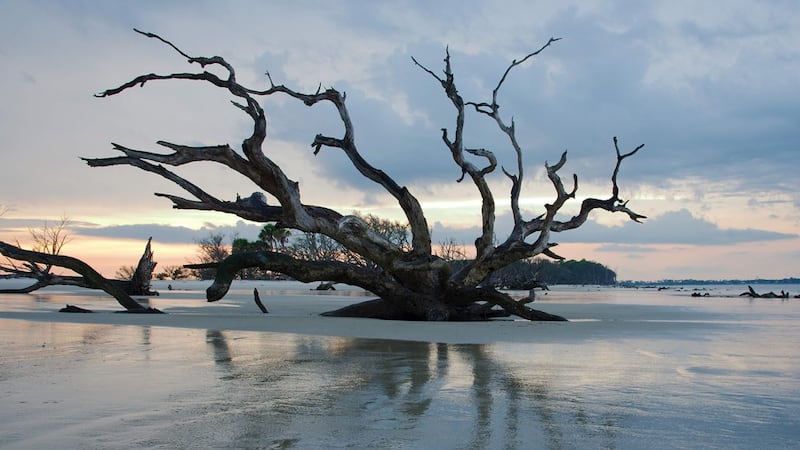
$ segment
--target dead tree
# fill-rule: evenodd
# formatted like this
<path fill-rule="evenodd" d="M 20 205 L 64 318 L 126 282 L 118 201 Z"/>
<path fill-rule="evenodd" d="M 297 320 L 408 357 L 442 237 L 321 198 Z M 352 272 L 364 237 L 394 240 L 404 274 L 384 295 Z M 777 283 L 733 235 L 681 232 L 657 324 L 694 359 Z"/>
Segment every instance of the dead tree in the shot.
<path fill-rule="evenodd" d="M 565 320 L 561 317 L 532 309 L 495 288 L 481 284 L 491 273 L 515 261 L 541 254 L 560 259 L 553 251 L 552 233 L 575 229 L 585 223 L 591 210 L 620 211 L 636 222 L 645 217 L 630 210 L 620 196 L 617 179 L 621 163 L 643 146 L 623 154 L 615 137 L 616 163 L 611 178 L 611 196 L 605 199 L 584 198 L 577 214 L 564 221 L 555 217 L 565 203 L 576 196 L 577 176 L 573 175 L 572 189 L 566 188 L 558 173 L 568 160 L 565 151 L 554 165 L 546 164 L 547 175 L 555 191 L 555 198 L 538 217 L 524 219 L 518 203 L 523 182 L 522 146 L 516 138 L 514 120 L 507 124 L 500 114 L 499 92 L 512 70 L 544 50 L 559 39 L 550 39 L 544 46 L 507 66 L 488 102 L 466 102 L 458 92 L 448 50 L 441 76 L 414 60 L 413 62 L 440 84 L 455 110 L 454 131 L 442 130 L 442 140 L 461 172 L 460 182 L 468 177 L 477 189 L 482 201 L 482 232 L 475 242 L 476 259 L 456 270 L 432 252 L 430 228 L 418 199 L 381 169 L 372 166 L 359 151 L 344 94 L 332 88 L 305 94 L 275 82 L 267 72 L 268 87 L 259 91 L 238 83 L 234 67 L 221 57 L 198 57 L 189 55 L 160 36 L 135 30 L 168 46 L 201 69 L 214 68 L 220 70 L 161 74 L 147 73 L 95 96 L 110 97 L 153 81 L 166 80 L 200 81 L 225 90 L 238 100 L 231 102 L 253 121 L 252 133 L 243 139 L 240 152 L 228 145 L 191 146 L 162 141 L 156 142 L 169 151 L 159 154 L 112 144 L 123 155 L 109 158 L 84 158 L 90 167 L 130 165 L 170 180 L 195 198 L 159 193 L 154 194 L 171 200 L 175 209 L 208 210 L 229 213 L 254 222 L 276 223 L 278 227 L 325 235 L 374 264 L 368 268 L 339 261 L 308 261 L 269 251 L 233 254 L 220 264 L 214 284 L 206 291 L 209 302 L 223 298 L 238 270 L 255 266 L 308 282 L 329 281 L 360 286 L 380 298 L 348 307 L 329 315 L 421 320 L 481 320 L 491 317 L 513 315 L 532 320 Z M 303 203 L 299 187 L 264 151 L 268 120 L 258 98 L 282 94 L 310 106 L 329 104 L 335 108 L 342 125 L 341 136 L 317 134 L 311 144 L 315 155 L 324 149 L 338 149 L 362 175 L 378 185 L 395 198 L 409 223 L 411 245 L 403 249 L 372 232 L 363 220 L 320 205 Z M 496 170 L 497 159 L 491 150 L 468 147 L 463 138 L 466 112 L 472 110 L 493 120 L 515 151 L 517 165 L 513 172 L 502 170 L 511 182 L 510 197 L 515 226 L 505 241 L 495 245 L 495 200 L 486 177 Z M 216 162 L 248 178 L 269 196 L 256 201 L 227 201 L 216 197 L 169 168 L 197 162 Z"/>
<path fill-rule="evenodd" d="M 0 264 L 0 271 L 16 278 L 31 278 L 37 280 L 32 284 L 24 288 L 14 289 L 1 289 L 0 293 L 9 294 L 25 294 L 48 286 L 64 285 L 103 290 L 113 296 L 126 310 L 147 310 L 129 296 L 135 295 L 150 296 L 159 294 L 150 289 L 150 282 L 157 263 L 153 261 L 153 253 L 151 249 L 151 238 L 149 238 L 133 276 L 128 280 L 111 280 L 103 277 L 87 264 L 77 258 L 46 252 L 29 251 L 0 241 L 0 253 L 7 258 L 8 264 Z M 64 275 L 52 273 L 53 266 L 63 267 L 71 270 L 81 276 Z"/>
<path fill-rule="evenodd" d="M 67 285 L 87 288 L 102 289 L 94 285 L 82 276 L 74 276 L 57 274 L 52 272 L 52 266 L 69 267 L 46 261 L 57 261 L 55 259 L 38 256 L 34 259 L 16 257 L 11 255 L 22 255 L 20 247 L 2 243 L 0 254 L 7 256 L 7 264 L 0 264 L 0 273 L 4 273 L 6 277 L 36 279 L 34 283 L 28 287 L 16 289 L 1 289 L 0 293 L 29 293 L 48 286 L 57 285 Z M 142 255 L 130 279 L 124 280 L 108 280 L 129 295 L 149 296 L 160 295 L 155 291 L 150 290 L 153 272 L 157 264 L 153 259 L 153 253 L 151 249 L 151 238 L 149 238 Z M 48 255 L 61 256 L 50 252 L 40 252 L 33 250 L 26 254 L 35 255 Z"/>
<path fill-rule="evenodd" d="M 112 296 L 129 312 L 161 313 L 157 309 L 143 307 L 126 292 L 124 286 L 124 281 L 106 279 L 90 266 L 81 260 L 69 256 L 25 250 L 13 245 L 0 241 L 0 253 L 11 260 L 24 261 L 24 265 L 31 269 L 31 275 L 43 277 L 30 287 L 18 290 L 4 290 L 3 293 L 26 293 L 46 286 L 58 284 L 65 285 L 71 285 L 102 290 Z M 49 269 L 53 266 L 63 267 L 81 275 L 80 277 L 51 274 Z M 46 272 L 42 269 L 41 264 L 48 268 Z M 17 275 L 24 275 L 22 272 Z"/>

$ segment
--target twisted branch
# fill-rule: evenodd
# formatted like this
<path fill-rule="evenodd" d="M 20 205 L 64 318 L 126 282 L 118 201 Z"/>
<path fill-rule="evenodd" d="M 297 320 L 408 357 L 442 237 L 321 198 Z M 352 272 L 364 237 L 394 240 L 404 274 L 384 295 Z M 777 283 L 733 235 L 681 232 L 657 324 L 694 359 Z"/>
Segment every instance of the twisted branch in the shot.
<path fill-rule="evenodd" d="M 463 141 L 463 135 L 465 115 L 465 103 L 457 90 L 451 64 L 449 49 L 447 49 L 445 58 L 444 79 L 412 57 L 413 63 L 437 80 L 456 109 L 456 123 L 454 136 L 452 141 L 449 137 L 447 128 L 442 128 L 442 140 L 450 151 L 453 159 L 461 170 L 461 176 L 458 181 L 462 181 L 468 174 L 478 190 L 482 200 L 482 232 L 475 242 L 477 258 L 481 258 L 492 251 L 492 245 L 494 234 L 495 210 L 495 201 L 485 177 L 495 169 L 497 162 L 495 157 L 491 151 L 483 149 L 465 149 Z M 490 163 L 483 168 L 479 168 L 464 158 L 465 152 L 486 158 Z"/>

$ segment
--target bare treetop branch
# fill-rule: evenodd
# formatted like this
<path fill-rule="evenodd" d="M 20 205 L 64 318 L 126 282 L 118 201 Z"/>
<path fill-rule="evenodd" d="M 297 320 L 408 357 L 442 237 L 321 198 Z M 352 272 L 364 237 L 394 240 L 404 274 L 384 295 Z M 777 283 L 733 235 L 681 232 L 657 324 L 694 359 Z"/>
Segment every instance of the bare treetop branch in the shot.
<path fill-rule="evenodd" d="M 153 33 L 144 32 L 134 28 L 134 31 L 149 38 L 154 38 L 168 45 L 181 55 L 185 57 L 191 63 L 198 63 L 203 67 L 216 64 L 224 67 L 228 71 L 230 80 L 235 79 L 235 69 L 221 57 L 217 56 L 213 57 L 193 57 L 184 52 L 171 42 Z"/>
<path fill-rule="evenodd" d="M 504 73 L 493 91 L 492 99 L 493 98 L 492 108 L 497 107 L 497 95 L 502 85 L 505 81 L 508 75 L 513 68 L 524 63 L 529 59 L 540 54 L 542 52 L 552 44 L 562 39 L 563 38 L 557 38 L 551 37 L 543 46 L 527 55 L 518 61 L 517 60 L 513 60 Z"/>

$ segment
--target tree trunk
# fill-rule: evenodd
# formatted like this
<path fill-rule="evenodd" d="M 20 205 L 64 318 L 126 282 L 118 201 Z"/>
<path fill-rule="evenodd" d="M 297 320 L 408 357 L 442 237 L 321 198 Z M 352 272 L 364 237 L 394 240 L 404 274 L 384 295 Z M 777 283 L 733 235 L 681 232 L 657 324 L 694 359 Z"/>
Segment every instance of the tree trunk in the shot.
<path fill-rule="evenodd" d="M 158 295 L 158 292 L 150 291 L 153 273 L 157 263 L 153 261 L 153 253 L 151 249 L 151 243 L 152 237 L 149 237 L 143 253 L 137 265 L 136 271 L 126 285 L 125 290 L 129 295 L 138 295 L 145 296 Z"/>
<path fill-rule="evenodd" d="M 300 281 L 318 281 L 320 272 L 334 276 L 343 283 L 361 287 L 381 298 L 363 302 L 325 313 L 324 316 L 343 317 L 355 317 L 400 320 L 440 321 L 473 321 L 513 315 L 529 320 L 548 321 L 567 321 L 563 317 L 532 309 L 526 306 L 527 300 L 517 301 L 506 294 L 489 287 L 466 288 L 428 281 L 411 281 L 412 275 L 408 273 L 403 281 L 378 269 L 356 268 L 349 264 L 332 261 L 312 261 L 296 259 L 288 255 L 269 251 L 243 252 L 231 255 L 216 266 L 216 277 L 213 284 L 207 289 L 208 302 L 216 301 L 224 297 L 236 275 L 242 269 L 253 267 L 284 273 Z M 429 271 L 423 271 L 418 276 L 429 277 Z M 444 278 L 449 272 L 445 270 L 440 273 Z M 492 309 L 496 306 L 502 309 Z"/>

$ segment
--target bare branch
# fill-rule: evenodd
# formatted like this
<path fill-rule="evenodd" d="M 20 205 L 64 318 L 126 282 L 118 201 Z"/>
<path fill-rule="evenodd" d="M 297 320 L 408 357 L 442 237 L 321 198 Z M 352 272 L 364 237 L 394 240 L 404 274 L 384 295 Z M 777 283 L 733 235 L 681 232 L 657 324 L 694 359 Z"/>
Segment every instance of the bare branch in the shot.
<path fill-rule="evenodd" d="M 633 155 L 645 146 L 643 144 L 638 146 L 630 152 L 623 154 L 619 150 L 617 138 L 614 136 L 614 144 L 617 157 L 615 167 L 611 178 L 612 184 L 612 196 L 605 200 L 590 198 L 584 199 L 581 205 L 580 212 L 569 220 L 562 222 L 554 221 L 550 226 L 551 231 L 562 231 L 577 228 L 583 224 L 587 219 L 590 212 L 595 209 L 601 209 L 610 212 L 623 212 L 632 220 L 639 223 L 647 217 L 637 213 L 628 208 L 627 201 L 623 201 L 619 196 L 619 188 L 617 178 L 623 160 Z"/>
<path fill-rule="evenodd" d="M 563 38 L 555 38 L 551 37 L 542 47 L 537 50 L 530 53 L 520 60 L 513 60 L 504 73 L 493 92 L 493 102 L 491 107 L 496 115 L 496 109 L 500 107 L 497 104 L 497 95 L 502 85 L 505 81 L 508 75 L 513 68 L 524 63 L 524 62 L 533 57 L 538 55 L 552 44 L 562 39 Z"/>
<path fill-rule="evenodd" d="M 482 200 L 482 232 L 475 242 L 477 257 L 480 258 L 491 251 L 493 243 L 495 215 L 495 204 L 493 195 L 484 177 L 496 168 L 496 160 L 493 154 L 485 150 L 466 150 L 463 143 L 463 136 L 465 113 L 464 108 L 465 104 L 456 87 L 451 65 L 449 49 L 448 48 L 444 62 L 445 66 L 444 71 L 446 77 L 442 78 L 413 58 L 412 59 L 416 65 L 433 77 L 441 84 L 446 94 L 456 109 L 456 124 L 453 140 L 449 140 L 447 129 L 442 128 L 442 140 L 449 149 L 453 159 L 461 170 L 461 177 L 458 181 L 462 181 L 465 175 L 469 175 L 479 192 Z M 466 152 L 489 159 L 489 165 L 480 170 L 463 156 Z"/>
<path fill-rule="evenodd" d="M 312 143 L 317 153 L 323 145 L 342 149 L 360 173 L 379 184 L 397 198 L 409 221 L 412 231 L 413 251 L 418 255 L 430 254 L 430 243 L 429 228 L 418 202 L 405 187 L 399 186 L 383 172 L 369 165 L 360 155 L 355 145 L 353 128 L 345 102 L 345 96 L 334 89 L 321 90 L 321 84 L 315 94 L 304 94 L 274 83 L 270 73 L 265 73 L 271 86 L 266 90 L 256 90 L 244 87 L 236 82 L 232 66 L 220 57 L 207 58 L 190 56 L 173 44 L 157 35 L 136 30 L 142 35 L 160 40 L 188 59 L 190 63 L 197 63 L 204 67 L 210 64 L 222 65 L 229 73 L 228 79 L 224 80 L 209 72 L 162 75 L 150 74 L 140 76 L 116 88 L 107 90 L 97 96 L 104 97 L 114 95 L 134 86 L 141 86 L 151 80 L 181 79 L 205 81 L 228 90 L 232 94 L 244 100 L 244 103 L 232 102 L 236 107 L 246 112 L 254 121 L 253 134 L 242 142 L 242 148 L 247 159 L 237 158 L 229 148 L 224 146 L 213 148 L 192 148 L 191 152 L 181 151 L 189 147 L 170 146 L 177 152 L 173 155 L 156 157 L 152 154 L 136 154 L 128 152 L 129 160 L 91 160 L 90 165 L 104 165 L 127 164 L 136 166 L 163 176 L 178 184 L 201 200 L 203 204 L 191 204 L 206 209 L 221 210 L 228 212 L 219 201 L 204 193 L 197 187 L 173 174 L 144 163 L 143 159 L 175 165 L 189 161 L 210 160 L 220 162 L 247 176 L 266 191 L 277 198 L 284 212 L 283 221 L 308 231 L 323 232 L 335 229 L 332 225 L 318 223 L 319 217 L 314 217 L 301 205 L 297 183 L 288 179 L 278 166 L 264 155 L 261 146 L 266 136 L 266 120 L 263 110 L 253 96 L 265 96 L 280 93 L 296 98 L 309 106 L 326 101 L 330 102 L 337 108 L 344 127 L 344 137 L 340 139 L 331 138 L 320 135 Z M 189 206 L 187 202 L 180 202 L 183 206 Z M 333 238 L 340 239 L 335 233 Z"/>
<path fill-rule="evenodd" d="M 296 259 L 286 254 L 269 251 L 260 252 L 241 252 L 229 256 L 216 266 L 217 274 L 214 283 L 207 290 L 207 298 L 209 302 L 216 301 L 224 297 L 237 273 L 242 269 L 254 267 L 286 274 L 299 281 L 307 282 L 320 281 L 332 281 L 359 286 L 369 289 L 376 295 L 389 295 L 397 289 L 398 285 L 388 277 L 382 283 L 378 282 L 385 276 L 379 272 L 351 264 L 337 261 L 313 261 Z"/>
<path fill-rule="evenodd" d="M 154 38 L 168 45 L 181 55 L 188 59 L 188 63 L 198 63 L 203 67 L 216 64 L 224 67 L 228 72 L 231 81 L 235 78 L 235 72 L 233 67 L 222 58 L 217 56 L 209 58 L 207 57 L 194 57 L 190 56 L 181 50 L 171 42 L 162 38 L 158 35 L 148 32 L 144 32 L 134 28 L 134 31 L 149 38 Z"/>
<path fill-rule="evenodd" d="M 509 126 L 504 122 L 499 113 L 498 94 L 502 86 L 512 69 L 522 64 L 529 59 L 539 54 L 552 44 L 561 39 L 551 37 L 546 44 L 537 50 L 528 54 L 520 60 L 513 60 L 503 74 L 492 92 L 492 103 L 482 102 L 467 102 L 467 104 L 473 106 L 476 112 L 486 115 L 493 119 L 501 131 L 506 135 L 516 154 L 517 168 L 517 174 L 513 176 L 503 168 L 503 171 L 512 183 L 510 198 L 512 214 L 515 225 L 508 239 L 512 241 L 522 242 L 525 237 L 525 226 L 519 205 L 519 199 L 524 178 L 524 171 L 522 149 L 516 137 L 514 119 Z"/>
<path fill-rule="evenodd" d="M 55 255 L 60 254 L 63 247 L 73 239 L 66 233 L 71 221 L 68 217 L 62 216 L 58 224 L 50 225 L 46 220 L 41 229 L 29 228 L 29 233 L 33 241 L 33 246 L 31 250 Z"/>
<path fill-rule="evenodd" d="M 495 252 L 489 253 L 485 259 L 478 258 L 473 265 L 465 267 L 451 277 L 451 282 L 475 285 L 481 282 L 485 276 L 513 261 L 542 253 L 556 259 L 564 259 L 549 249 L 556 243 L 550 243 L 550 232 L 576 228 L 584 223 L 591 210 L 600 208 L 612 212 L 626 212 L 632 220 L 637 221 L 645 216 L 632 212 L 618 196 L 617 174 L 622 160 L 636 153 L 642 146 L 626 154 L 621 154 L 614 137 L 617 160 L 612 177 L 612 197 L 607 200 L 587 199 L 582 202 L 581 213 L 566 222 L 556 221 L 556 214 L 569 199 L 575 198 L 578 187 L 578 177 L 573 173 L 573 188 L 568 192 L 557 172 L 566 164 L 567 156 L 566 150 L 554 166 L 546 165 L 547 174 L 556 191 L 556 200 L 551 204 L 545 205 L 546 213 L 526 222 L 522 217 L 519 202 L 524 175 L 522 149 L 516 137 L 514 119 L 508 126 L 501 117 L 499 111 L 498 94 L 512 69 L 540 53 L 561 38 L 551 38 L 542 47 L 519 60 L 513 60 L 501 77 L 492 93 L 492 102 L 468 102 L 476 111 L 493 119 L 499 128 L 508 138 L 516 154 L 517 166 L 517 175 L 511 174 L 503 167 L 503 172 L 511 181 L 511 208 L 514 221 L 514 227 L 507 240 Z M 526 243 L 525 239 L 535 232 L 540 233 L 533 244 Z"/>
<path fill-rule="evenodd" d="M 617 157 L 617 161 L 611 178 L 612 182 L 612 195 L 616 198 L 621 202 L 622 200 L 618 198 L 619 189 L 617 183 L 617 178 L 619 171 L 621 163 L 624 159 L 634 155 L 636 153 L 645 146 L 642 143 L 630 152 L 625 154 L 621 154 L 618 144 L 618 140 L 616 136 L 613 136 L 613 141 Z"/>

